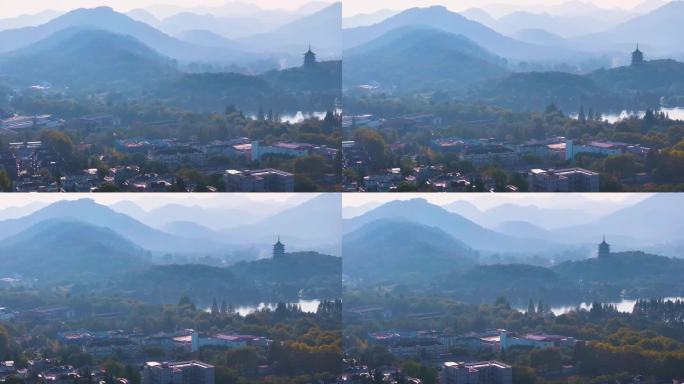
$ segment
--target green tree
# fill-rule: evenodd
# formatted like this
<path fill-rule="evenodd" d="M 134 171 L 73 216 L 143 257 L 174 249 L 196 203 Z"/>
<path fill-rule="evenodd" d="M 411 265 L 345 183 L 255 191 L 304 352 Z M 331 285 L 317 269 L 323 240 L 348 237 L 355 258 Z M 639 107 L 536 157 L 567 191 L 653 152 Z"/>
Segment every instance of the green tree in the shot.
<path fill-rule="evenodd" d="M 0 170 L 0 189 L 4 192 L 11 192 L 12 190 L 12 183 L 6 171 L 4 170 Z"/>
<path fill-rule="evenodd" d="M 9 355 L 10 351 L 10 348 L 11 338 L 7 330 L 4 326 L 0 325 L 0 358 L 4 358 L 4 357 Z"/>

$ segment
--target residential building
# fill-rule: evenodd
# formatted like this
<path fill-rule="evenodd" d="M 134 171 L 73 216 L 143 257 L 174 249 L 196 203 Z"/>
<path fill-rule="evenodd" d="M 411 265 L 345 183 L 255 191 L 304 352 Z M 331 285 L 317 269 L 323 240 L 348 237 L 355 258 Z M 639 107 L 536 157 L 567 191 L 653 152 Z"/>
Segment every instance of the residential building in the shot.
<path fill-rule="evenodd" d="M 442 364 L 442 369 L 440 373 L 440 384 L 512 384 L 512 367 L 506 364 L 496 361 L 485 361 L 481 362 L 470 363 L 456 362 L 446 362 Z"/>
<path fill-rule="evenodd" d="M 581 168 L 570 168 L 568 169 L 554 170 L 534 169 L 530 170 L 527 176 L 529 188 L 530 192 L 598 192 L 600 179 L 598 173 Z"/>
<path fill-rule="evenodd" d="M 215 384 L 215 371 L 214 366 L 198 361 L 185 361 L 183 362 L 147 362 L 144 366 L 142 372 L 142 384 Z"/>
<path fill-rule="evenodd" d="M 227 192 L 294 192 L 294 175 L 284 171 L 270 168 L 266 169 L 250 171 L 226 170 L 223 176 Z"/>
<path fill-rule="evenodd" d="M 221 333 L 211 336 L 204 336 L 197 332 L 193 332 L 191 336 L 191 342 L 192 344 L 191 351 L 194 352 L 205 346 L 214 346 L 228 348 L 238 348 L 248 346 L 252 346 L 262 348 L 268 348 L 272 341 L 264 337 L 250 335 L 230 334 Z"/>
<path fill-rule="evenodd" d="M 602 156 L 620 155 L 627 153 L 643 157 L 647 155 L 650 150 L 650 148 L 637 145 L 620 142 L 602 141 L 592 141 L 585 144 L 579 144 L 575 143 L 571 140 L 566 141 L 565 160 L 574 160 L 578 154 L 590 154 Z"/>
<path fill-rule="evenodd" d="M 426 358 L 434 358 L 440 355 L 448 352 L 448 347 L 433 339 L 417 339 L 413 340 L 403 340 L 393 344 L 388 349 L 389 352 L 395 356 L 401 358 L 409 358 L 414 357 L 423 359 Z"/>
<path fill-rule="evenodd" d="M 344 313 L 345 318 L 349 319 L 350 321 L 355 320 L 360 320 L 364 321 L 373 320 L 381 320 L 388 319 L 392 317 L 392 313 L 390 309 L 382 306 L 365 306 L 363 307 L 356 307 L 348 309 Z"/>
<path fill-rule="evenodd" d="M 32 116 L 16 115 L 7 119 L 0 120 L 0 128 L 15 131 L 32 128 L 45 128 L 56 129 L 61 127 L 64 123 L 64 121 L 59 119 L 54 118 L 50 115 L 36 115 Z"/>
<path fill-rule="evenodd" d="M 203 165 L 206 160 L 206 154 L 197 149 L 186 146 L 180 146 L 178 147 L 174 147 L 152 151 L 148 156 L 150 160 L 162 163 L 170 167 L 175 167 L 184 164 Z"/>
<path fill-rule="evenodd" d="M 513 150 L 502 145 L 483 145 L 485 146 L 471 147 L 467 148 L 461 155 L 461 160 L 468 161 L 477 166 L 480 166 L 497 163 L 508 164 L 516 162 L 518 158 L 518 154 Z"/>
<path fill-rule="evenodd" d="M 89 128 L 93 129 L 112 128 L 117 127 L 121 125 L 121 119 L 114 115 L 108 114 L 95 114 L 81 117 L 77 120 L 77 124 Z"/>
<path fill-rule="evenodd" d="M 327 158 L 332 159 L 337 155 L 338 150 L 324 146 L 320 146 L 308 143 L 286 142 L 280 142 L 269 145 L 265 145 L 258 141 L 253 141 L 251 144 L 251 161 L 257 161 L 261 160 L 263 156 L 270 155 L 277 155 L 297 158 L 312 155 L 319 155 Z"/>
<path fill-rule="evenodd" d="M 527 334 L 519 336 L 513 335 L 507 331 L 503 330 L 499 334 L 500 349 L 504 350 L 516 346 L 536 348 L 550 348 L 573 347 L 577 341 L 575 338 L 567 336 L 542 334 Z"/>

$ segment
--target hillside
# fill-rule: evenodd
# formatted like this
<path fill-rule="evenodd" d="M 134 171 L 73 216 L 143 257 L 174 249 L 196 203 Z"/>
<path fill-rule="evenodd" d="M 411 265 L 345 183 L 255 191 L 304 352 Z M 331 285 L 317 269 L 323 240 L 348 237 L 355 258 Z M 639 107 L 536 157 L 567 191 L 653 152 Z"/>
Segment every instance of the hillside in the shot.
<path fill-rule="evenodd" d="M 388 89 L 399 88 L 403 90 L 414 90 L 424 88 L 437 88 L 441 90 L 462 89 L 473 83 L 504 76 L 507 72 L 504 68 L 505 61 L 489 53 L 465 37 L 433 29 L 398 28 L 374 40 L 351 49 L 345 52 L 344 84 L 348 87 L 376 82 Z"/>
<path fill-rule="evenodd" d="M 149 251 L 181 253 L 210 252 L 218 252 L 225 249 L 225 245 L 206 240 L 200 243 L 193 240 L 168 234 L 145 225 L 125 215 L 114 211 L 108 207 L 96 203 L 88 198 L 71 201 L 66 200 L 54 203 L 31 214 L 20 218 L 0 221 L 0 238 L 5 239 L 43 221 L 55 219 L 65 220 L 75 220 L 99 227 L 107 227 L 114 231 L 131 242 Z"/>
<path fill-rule="evenodd" d="M 542 241 L 533 241 L 507 236 L 482 227 L 456 214 L 451 213 L 440 207 L 429 203 L 423 199 L 415 199 L 406 201 L 395 201 L 385 204 L 362 215 L 348 220 L 344 220 L 343 227 L 345 233 L 350 233 L 374 221 L 387 219 L 403 221 L 409 221 L 431 227 L 437 227 L 469 247 L 481 252 L 505 253 L 511 254 L 546 253 L 558 252 L 562 248 L 552 242 Z"/>
<path fill-rule="evenodd" d="M 599 86 L 617 91 L 659 92 L 676 93 L 680 93 L 684 91 L 684 63 L 673 60 L 653 60 L 651 61 L 645 61 L 642 65 L 636 66 L 625 66 L 616 68 L 599 70 L 591 73 L 589 77 Z"/>
<path fill-rule="evenodd" d="M 664 257 L 635 251 L 613 253 L 607 258 L 592 258 L 586 260 L 562 263 L 552 269 L 565 279 L 583 283 L 583 290 L 599 292 L 605 295 L 614 295 L 625 294 L 631 297 L 660 297 L 684 294 L 684 284 L 680 278 L 684 270 L 684 260 Z"/>
<path fill-rule="evenodd" d="M 236 40 L 247 50 L 254 52 L 274 51 L 279 52 L 305 52 L 308 45 L 312 45 L 322 58 L 332 58 L 339 59 L 342 51 L 342 2 L 336 2 L 310 15 L 300 18 L 269 32 L 257 34 Z"/>
<path fill-rule="evenodd" d="M 600 87 L 589 78 L 585 76 L 559 72 L 527 72 L 512 74 L 502 79 L 492 80 L 473 87 L 470 94 L 471 99 L 489 104 L 500 106 L 517 110 L 542 110 L 553 101 L 562 109 L 572 111 L 577 110 L 580 105 L 589 105 L 598 107 L 602 109 L 619 108 L 620 102 L 619 95 L 611 92 Z"/>
<path fill-rule="evenodd" d="M 459 14 L 448 11 L 444 6 L 433 6 L 426 8 L 411 8 L 374 25 L 347 29 L 343 30 L 345 50 L 352 48 L 373 40 L 395 29 L 405 27 L 426 27 L 438 29 L 454 34 L 464 36 L 490 52 L 508 59 L 519 59 L 524 60 L 557 58 L 566 56 L 570 53 L 562 49 L 525 43 L 503 35 L 475 21 L 470 20 Z"/>
<path fill-rule="evenodd" d="M 669 2 L 645 14 L 634 17 L 603 32 L 581 36 L 574 39 L 575 43 L 593 49 L 614 49 L 618 47 L 631 48 L 638 42 L 644 47 L 663 55 L 681 53 L 681 47 L 684 42 L 684 25 L 680 22 L 684 16 L 684 2 L 678 0 Z"/>
<path fill-rule="evenodd" d="M 158 303 L 176 303 L 179 297 L 186 296 L 196 298 L 202 303 L 210 303 L 213 298 L 237 304 L 243 304 L 263 302 L 296 301 L 301 296 L 313 298 L 336 297 L 341 296 L 341 262 L 340 258 L 308 252 L 289 254 L 282 260 L 267 259 L 239 263 L 229 268 L 225 268 L 192 264 L 156 266 L 128 276 L 106 288 L 113 292 L 122 292 L 127 296 Z"/>
<path fill-rule="evenodd" d="M 684 231 L 684 226 L 679 218 L 684 214 L 684 197 L 677 194 L 661 194 L 646 199 L 637 203 L 585 224 L 559 229 L 555 232 L 565 235 L 571 241 L 586 241 L 596 239 L 596 234 L 603 233 L 610 239 L 619 239 L 620 245 L 631 242 L 653 244 L 662 243 L 668 240 L 680 238 L 680 234 Z"/>
<path fill-rule="evenodd" d="M 19 50 L 0 56 L 0 74 L 9 77 L 11 81 L 27 86 L 44 82 L 48 82 L 56 86 L 91 91 L 100 89 L 109 90 L 129 90 L 151 85 L 163 80 L 180 75 L 172 61 L 159 55 L 148 47 L 133 38 L 100 30 L 88 30 L 72 28 L 60 31 L 46 39 Z"/>
<path fill-rule="evenodd" d="M 428 283 L 435 274 L 455 273 L 470 269 L 476 265 L 477 253 L 440 229 L 410 222 L 387 220 L 378 220 L 370 223 L 351 233 L 344 236 L 343 245 L 344 274 L 352 278 L 377 282 L 388 280 L 396 282 L 405 282 L 409 281 Z"/>
<path fill-rule="evenodd" d="M 508 265 L 493 265 L 479 266 L 460 274 L 439 276 L 436 283 L 439 284 L 440 289 L 450 292 L 457 298 L 466 302 L 475 303 L 491 303 L 498 297 L 503 295 L 515 305 L 522 306 L 526 305 L 529 299 L 542 300 L 546 302 L 575 302 L 581 298 L 581 290 L 575 283 L 563 279 L 556 273 L 550 269 L 521 264 L 510 264 Z"/>
<path fill-rule="evenodd" d="M 31 279 L 36 279 L 38 284 L 62 282 L 79 283 L 98 283 L 122 277 L 126 274 L 143 269 L 148 265 L 149 255 L 143 250 L 111 230 L 103 227 L 99 227 L 76 221 L 54 220 L 47 220 L 30 227 L 14 236 L 4 239 L 0 251 L 0 262 L 5 273 L 17 273 Z"/>
<path fill-rule="evenodd" d="M 234 105 L 247 113 L 256 113 L 259 106 L 278 111 L 324 111 L 332 108 L 336 99 L 340 97 L 342 63 L 338 61 L 320 62 L 312 67 L 300 67 L 281 70 L 269 71 L 260 75 L 247 75 L 235 73 L 210 73 L 188 74 L 160 86 L 155 92 L 156 96 L 170 103 L 200 112 L 222 112 L 226 105 Z"/>
<path fill-rule="evenodd" d="M 297 206 L 278 213 L 254 224 L 242 226 L 221 231 L 226 241 L 237 243 L 256 241 L 268 241 L 270 244 L 276 235 L 282 235 L 285 243 L 311 247 L 313 242 L 308 236 L 315 233 L 312 237 L 317 245 L 323 244 L 330 245 L 331 253 L 339 256 L 339 248 L 341 229 L 341 195 L 336 194 L 322 194 Z M 336 221 L 330 218 L 340 218 Z"/>
<path fill-rule="evenodd" d="M 175 59 L 189 61 L 198 60 L 217 61 L 238 59 L 243 53 L 198 46 L 184 42 L 165 34 L 145 23 L 136 21 L 125 15 L 117 12 L 107 6 L 89 9 L 79 9 L 69 12 L 46 23 L 33 27 L 29 27 L 0 31 L 0 53 L 13 51 L 38 42 L 64 29 L 75 28 L 99 29 L 115 33 L 131 36 L 161 54 Z"/>
<path fill-rule="evenodd" d="M 235 49 L 239 46 L 235 42 L 225 37 L 204 29 L 192 29 L 181 32 L 177 36 L 180 40 L 200 46 L 230 49 Z"/>

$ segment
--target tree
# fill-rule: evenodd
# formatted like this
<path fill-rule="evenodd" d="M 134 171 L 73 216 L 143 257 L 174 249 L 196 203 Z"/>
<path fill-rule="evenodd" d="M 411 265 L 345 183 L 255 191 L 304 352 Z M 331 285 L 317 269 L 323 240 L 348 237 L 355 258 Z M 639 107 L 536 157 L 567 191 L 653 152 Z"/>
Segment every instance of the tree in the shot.
<path fill-rule="evenodd" d="M 585 123 L 587 119 L 585 114 L 583 106 L 580 106 L 580 108 L 578 116 L 578 120 L 583 123 Z"/>
<path fill-rule="evenodd" d="M 219 314 L 219 309 L 218 304 L 215 297 L 214 299 L 213 297 L 213 301 L 211 309 L 211 314 L 215 316 Z"/>
<path fill-rule="evenodd" d="M 12 190 L 12 183 L 6 171 L 4 170 L 0 170 L 0 190 L 2 190 L 2 192 L 11 192 Z"/>
<path fill-rule="evenodd" d="M 369 169 L 373 172 L 383 169 L 387 166 L 389 159 L 387 148 L 385 141 L 378 132 L 368 129 L 358 129 L 355 134 L 355 140 L 360 143 L 367 156 Z"/>
<path fill-rule="evenodd" d="M 633 174 L 636 172 L 636 164 L 633 156 L 629 155 L 616 155 L 606 157 L 603 162 L 603 168 L 605 172 L 611 174 L 619 179 Z"/>
<path fill-rule="evenodd" d="M 298 158 L 294 161 L 294 173 L 302 174 L 311 179 L 317 179 L 323 176 L 325 172 L 325 166 L 326 160 L 321 156 L 316 155 L 312 156 L 309 156 Z"/>
<path fill-rule="evenodd" d="M 530 364 L 533 368 L 538 369 L 544 371 L 557 370 L 562 367 L 562 357 L 559 349 L 555 348 L 546 348 L 542 349 L 535 349 L 530 352 Z"/>
<path fill-rule="evenodd" d="M 227 305 L 225 300 L 223 300 L 221 304 L 220 313 L 223 314 L 227 314 Z"/>
<path fill-rule="evenodd" d="M 41 140 L 47 145 L 52 148 L 64 159 L 70 159 L 73 153 L 74 146 L 72 140 L 70 136 L 63 132 L 52 130 L 44 130 L 41 135 Z"/>
<path fill-rule="evenodd" d="M 96 189 L 96 192 L 105 193 L 120 192 L 121 190 L 117 185 L 109 184 L 103 184 Z"/>
<path fill-rule="evenodd" d="M 7 330 L 4 326 L 0 325 L 0 358 L 3 358 L 9 354 L 10 350 L 10 344 L 11 338 Z"/>
<path fill-rule="evenodd" d="M 535 312 L 535 308 L 534 301 L 530 298 L 527 311 L 528 314 L 534 314 Z"/>

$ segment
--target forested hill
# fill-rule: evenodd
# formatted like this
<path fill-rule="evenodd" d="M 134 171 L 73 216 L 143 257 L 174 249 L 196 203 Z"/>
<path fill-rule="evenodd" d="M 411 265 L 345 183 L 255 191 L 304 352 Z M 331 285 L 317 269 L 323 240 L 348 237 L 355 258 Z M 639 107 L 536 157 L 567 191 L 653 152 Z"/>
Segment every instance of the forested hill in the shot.
<path fill-rule="evenodd" d="M 542 110 L 552 101 L 565 110 L 574 111 L 582 105 L 602 110 L 642 109 L 659 107 L 662 96 L 670 105 L 683 105 L 684 98 L 684 63 L 672 60 L 645 61 L 642 65 L 603 69 L 584 75 L 556 72 L 533 72 L 515 73 L 501 79 L 497 79 L 479 84 L 472 88 L 469 97 L 476 100 L 517 110 Z"/>
<path fill-rule="evenodd" d="M 104 288 L 113 293 L 122 293 L 126 296 L 158 303 L 172 303 L 182 296 L 195 297 L 204 303 L 214 297 L 224 299 L 229 302 L 246 304 L 262 302 L 297 301 L 300 296 L 311 298 L 338 298 L 341 294 L 341 277 L 342 267 L 340 258 L 311 252 L 289 253 L 282 259 L 265 259 L 248 262 L 242 262 L 226 268 L 201 265 L 177 265 L 153 266 L 143 271 L 128 276 Z"/>
<path fill-rule="evenodd" d="M 341 78 L 342 64 L 339 60 L 329 62 L 321 62 L 309 67 L 300 67 L 267 72 L 260 75 L 247 75 L 232 73 L 216 73 L 186 74 L 178 78 L 160 84 L 155 96 L 172 104 L 198 111 L 214 112 L 223 111 L 226 105 L 233 105 L 245 111 L 254 113 L 260 107 L 266 109 L 298 111 L 323 111 L 333 109 L 335 102 L 341 95 Z"/>

